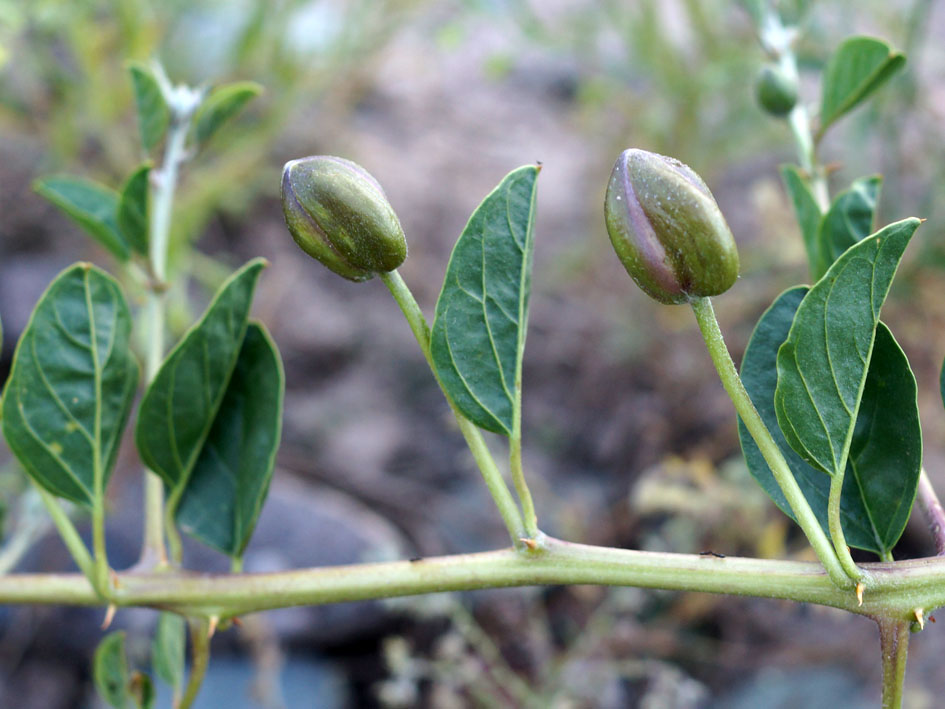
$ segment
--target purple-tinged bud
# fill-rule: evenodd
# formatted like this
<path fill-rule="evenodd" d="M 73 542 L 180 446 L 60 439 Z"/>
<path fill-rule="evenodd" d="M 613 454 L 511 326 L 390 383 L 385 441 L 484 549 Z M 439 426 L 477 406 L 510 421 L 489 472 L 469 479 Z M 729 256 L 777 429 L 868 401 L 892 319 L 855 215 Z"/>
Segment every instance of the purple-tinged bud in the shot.
<path fill-rule="evenodd" d="M 703 180 L 687 166 L 677 160 L 643 150 L 627 149 L 617 160 L 608 185 L 605 202 L 606 226 L 615 251 L 629 274 L 642 290 L 661 303 L 672 304 L 683 303 L 694 297 L 705 297 L 720 294 L 732 286 L 738 276 L 739 262 L 734 238 L 714 198 Z"/>
<path fill-rule="evenodd" d="M 331 156 L 313 156 L 290 161 L 284 166 L 282 182 L 282 203 L 287 226 L 296 243 L 307 253 L 337 274 L 354 281 L 368 280 L 377 273 L 393 271 L 403 262 L 407 254 L 406 240 L 400 224 L 379 183 L 363 168 L 351 161 Z"/>

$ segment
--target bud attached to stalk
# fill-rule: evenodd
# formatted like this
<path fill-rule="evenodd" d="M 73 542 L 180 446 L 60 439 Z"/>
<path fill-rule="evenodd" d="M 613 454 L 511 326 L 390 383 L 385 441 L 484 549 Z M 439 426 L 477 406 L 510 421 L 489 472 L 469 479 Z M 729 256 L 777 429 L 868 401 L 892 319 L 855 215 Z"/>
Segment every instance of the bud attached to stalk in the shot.
<path fill-rule="evenodd" d="M 760 105 L 769 113 L 778 117 L 784 117 L 792 111 L 798 101 L 798 90 L 796 78 L 791 76 L 776 64 L 765 64 L 758 75 L 756 86 L 757 96 Z"/>
<path fill-rule="evenodd" d="M 406 259 L 407 247 L 403 230 L 379 183 L 365 170 L 354 162 L 333 156 L 312 156 L 291 161 L 284 166 L 282 182 L 282 203 L 287 226 L 296 243 L 307 253 L 337 274 L 354 281 L 366 281 L 378 273 L 395 270 Z"/>
<path fill-rule="evenodd" d="M 629 274 L 642 290 L 661 303 L 672 304 L 683 303 L 694 297 L 706 297 L 722 293 L 733 285 L 738 275 L 739 261 L 734 238 L 713 196 L 701 178 L 687 166 L 677 160 L 643 150 L 629 149 L 620 154 L 612 173 L 605 200 L 605 220 L 610 239 L 618 256 Z"/>

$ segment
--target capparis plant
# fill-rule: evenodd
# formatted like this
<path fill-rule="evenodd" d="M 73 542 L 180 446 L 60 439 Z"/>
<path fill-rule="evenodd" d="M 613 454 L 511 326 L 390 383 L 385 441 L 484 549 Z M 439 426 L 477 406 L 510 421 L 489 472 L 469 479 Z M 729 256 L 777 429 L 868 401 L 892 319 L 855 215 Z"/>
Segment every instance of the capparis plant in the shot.
<path fill-rule="evenodd" d="M 709 299 L 737 287 L 739 264 L 734 238 L 707 184 L 677 159 L 633 148 L 619 155 L 608 184 L 603 219 L 617 256 L 637 285 L 662 304 L 691 306 L 723 385 L 733 401 L 745 458 L 754 478 L 809 539 L 817 563 L 649 552 L 575 544 L 542 533 L 522 463 L 522 361 L 527 329 L 539 166 L 527 165 L 510 172 L 474 211 L 453 250 L 430 325 L 397 269 L 407 256 L 405 233 L 381 186 L 364 168 L 344 158 L 316 156 L 293 160 L 283 169 L 282 200 L 288 231 L 302 249 L 341 277 L 364 282 L 376 277 L 390 290 L 445 396 L 510 536 L 508 548 L 456 556 L 244 575 L 240 563 L 268 489 L 280 436 L 284 379 L 278 350 L 263 325 L 250 319 L 253 294 L 266 262 L 255 258 L 226 279 L 198 321 L 175 343 L 164 343 L 170 225 L 179 168 L 260 90 L 253 84 L 233 84 L 210 91 L 172 85 L 158 66 L 131 66 L 143 152 L 150 157 L 117 190 L 74 177 L 43 178 L 35 186 L 112 254 L 124 283 L 144 294 L 142 306 L 130 308 L 123 284 L 95 265 L 79 263 L 61 272 L 44 293 L 18 343 L 0 409 L 3 435 L 41 497 L 81 574 L 0 575 L 2 602 L 102 605 L 108 622 L 119 607 L 144 606 L 162 610 L 152 647 L 152 673 L 172 687 L 175 707 L 191 707 L 206 671 L 212 633 L 244 614 L 281 607 L 457 590 L 541 584 L 599 584 L 748 595 L 827 605 L 872 618 L 880 629 L 884 707 L 901 705 L 908 638 L 945 599 L 945 561 L 939 558 L 895 561 L 893 553 L 917 495 L 940 553 L 945 551 L 945 516 L 923 470 L 915 378 L 881 311 L 894 276 L 920 220 L 907 218 L 877 229 L 873 223 L 880 178 L 861 178 L 832 200 L 816 147 L 831 126 L 874 93 L 905 60 L 881 40 L 857 36 L 841 44 L 826 66 L 816 123 L 798 93 L 792 31 L 766 3 L 750 4 L 772 68 L 762 72 L 758 98 L 765 109 L 786 120 L 798 145 L 799 165 L 782 170 L 809 257 L 811 280 L 780 295 L 761 317 L 738 371 L 729 355 Z M 130 419 L 134 441 L 145 468 L 144 539 L 140 562 L 120 573 L 110 567 L 104 532 L 107 486 Z M 111 633 L 95 653 L 93 675 L 104 699 L 114 707 L 153 705 L 152 675 L 129 669 L 123 633 Z M 196 575 L 182 567 L 180 530 L 232 558 L 232 574 Z M 89 511 L 92 549 L 79 536 L 66 503 Z M 133 321 L 146 331 L 143 382 L 131 335 Z M 484 434 L 504 438 L 508 464 L 499 467 Z M 880 562 L 855 563 L 850 546 L 878 555 Z M 185 673 L 185 634 L 189 626 L 192 660 Z M 132 401 L 141 386 L 144 394 L 132 418 Z"/>

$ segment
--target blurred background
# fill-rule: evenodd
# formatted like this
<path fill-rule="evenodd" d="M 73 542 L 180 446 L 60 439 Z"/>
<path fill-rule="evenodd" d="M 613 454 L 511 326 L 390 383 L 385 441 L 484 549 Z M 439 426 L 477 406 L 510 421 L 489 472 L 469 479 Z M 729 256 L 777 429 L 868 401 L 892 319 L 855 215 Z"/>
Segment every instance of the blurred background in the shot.
<path fill-rule="evenodd" d="M 655 305 L 634 286 L 613 254 L 602 221 L 603 192 L 615 157 L 630 146 L 679 157 L 706 178 L 730 222 L 743 259 L 741 280 L 714 304 L 737 362 L 758 317 L 781 290 L 807 279 L 802 243 L 777 168 L 796 159 L 787 126 L 756 107 L 752 86 L 764 58 L 748 13 L 732 0 L 0 0 L 0 311 L 4 327 L 0 380 L 5 379 L 16 340 L 41 292 L 58 271 L 79 258 L 113 269 L 111 258 L 30 188 L 36 177 L 65 171 L 118 185 L 141 158 L 126 62 L 159 58 L 174 81 L 198 84 L 250 79 L 266 91 L 185 168 L 173 227 L 171 329 L 179 336 L 229 271 L 257 254 L 272 262 L 261 282 L 255 314 L 269 326 L 286 362 L 287 388 L 284 439 L 268 503 L 246 558 L 246 570 L 258 571 L 482 550 L 507 544 L 506 534 L 425 363 L 382 283 L 349 284 L 300 253 L 284 228 L 278 196 L 281 165 L 308 154 L 336 154 L 360 162 L 381 181 L 405 228 L 411 253 L 400 271 L 430 318 L 453 243 L 476 205 L 508 171 L 524 163 L 542 162 L 524 400 L 525 464 L 544 532 L 577 541 L 631 548 L 811 559 L 802 536 L 753 482 L 740 457 L 731 405 L 716 377 L 688 308 Z M 219 634 L 199 707 L 470 706 L 639 707 L 854 707 L 876 702 L 880 673 L 874 624 L 827 609 L 751 599 L 582 587 L 508 590 L 275 612 L 245 619 L 244 627 Z M 831 0 L 781 3 L 787 16 L 804 16 L 798 48 L 804 101 L 819 100 L 819 70 L 843 37 L 859 32 L 883 37 L 908 55 L 907 69 L 826 137 L 822 149 L 836 192 L 863 174 L 885 175 L 878 224 L 913 215 L 928 218 L 912 244 L 884 314 L 917 371 L 928 471 L 945 491 L 945 422 L 937 382 L 945 345 L 945 50 L 945 5 L 927 0 Z M 94 707 L 89 658 L 100 637 L 100 612 L 50 608 L 0 609 L 0 706 Z M 68 558 L 29 496 L 7 450 L 0 443 L 0 483 L 7 535 L 27 528 L 39 541 L 17 569 L 70 569 Z M 111 488 L 109 548 L 116 569 L 134 563 L 140 542 L 140 466 L 129 440 Z M 931 626 L 911 642 L 906 704 L 932 707 L 945 687 L 943 635 Z M 145 669 L 155 612 L 121 610 L 115 624 L 128 629 L 135 663 Z M 934 553 L 920 520 L 911 521 L 896 558 Z M 198 570 L 225 570 L 226 559 L 192 545 L 186 563 Z"/>

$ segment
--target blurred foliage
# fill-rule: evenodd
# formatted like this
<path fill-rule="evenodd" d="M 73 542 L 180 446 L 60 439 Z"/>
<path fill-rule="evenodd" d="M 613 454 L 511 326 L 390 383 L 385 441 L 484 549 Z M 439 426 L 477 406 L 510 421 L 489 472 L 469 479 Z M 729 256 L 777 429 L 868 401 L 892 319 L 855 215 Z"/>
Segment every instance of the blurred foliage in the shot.
<path fill-rule="evenodd" d="M 273 190 L 278 181 L 273 157 L 288 122 L 309 104 L 357 84 L 370 59 L 385 46 L 420 0 L 353 0 L 349 1 L 263 0 L 165 0 L 84 0 L 75 2 L 0 0 L 0 131 L 39 141 L 44 149 L 44 163 L 36 166 L 37 175 L 82 166 L 85 173 L 112 185 L 123 179 L 129 167 L 140 160 L 127 62 L 159 58 L 175 82 L 215 84 L 236 78 L 256 80 L 267 89 L 263 99 L 254 103 L 246 119 L 233 122 L 190 169 L 177 203 L 172 241 L 178 246 L 191 242 L 217 208 L 245 215 L 255 193 Z"/>

